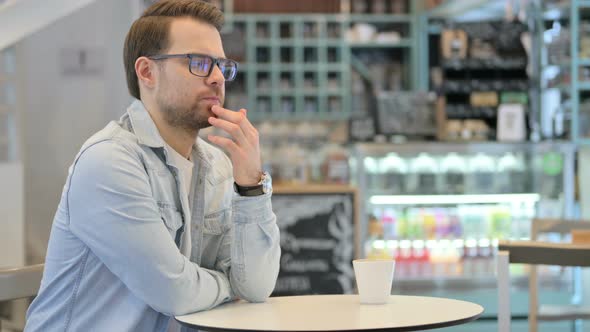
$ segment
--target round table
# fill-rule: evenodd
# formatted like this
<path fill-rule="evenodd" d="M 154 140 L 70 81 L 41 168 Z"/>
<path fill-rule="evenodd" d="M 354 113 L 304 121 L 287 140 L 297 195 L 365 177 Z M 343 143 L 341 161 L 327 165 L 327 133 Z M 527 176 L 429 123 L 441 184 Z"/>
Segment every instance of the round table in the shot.
<path fill-rule="evenodd" d="M 477 319 L 484 311 L 482 306 L 469 302 L 443 298 L 412 296 L 391 296 L 387 304 L 375 305 L 360 304 L 358 295 L 312 295 L 306 296 L 271 297 L 264 303 L 251 303 L 240 301 L 225 304 L 207 311 L 175 317 L 183 325 L 207 331 L 372 331 L 382 330 L 397 331 L 411 331 L 438 328 L 466 323 Z"/>

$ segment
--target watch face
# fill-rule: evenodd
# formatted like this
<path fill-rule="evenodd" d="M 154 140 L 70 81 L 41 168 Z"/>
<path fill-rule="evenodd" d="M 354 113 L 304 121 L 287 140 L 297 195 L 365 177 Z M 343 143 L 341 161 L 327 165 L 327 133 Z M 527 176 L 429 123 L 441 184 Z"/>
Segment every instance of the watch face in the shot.
<path fill-rule="evenodd" d="M 261 183 L 263 192 L 266 193 L 272 192 L 272 179 L 270 175 L 266 172 L 263 172 Z"/>

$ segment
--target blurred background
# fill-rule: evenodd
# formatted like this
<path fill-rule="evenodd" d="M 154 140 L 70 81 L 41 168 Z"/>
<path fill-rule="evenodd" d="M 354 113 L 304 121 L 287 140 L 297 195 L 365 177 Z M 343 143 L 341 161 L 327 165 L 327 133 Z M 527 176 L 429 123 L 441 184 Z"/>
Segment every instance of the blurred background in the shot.
<path fill-rule="evenodd" d="M 394 293 L 453 297 L 479 302 L 487 308 L 483 318 L 474 324 L 447 330 L 496 330 L 496 284 L 493 261 L 498 240 L 529 239 L 532 218 L 590 219 L 589 203 L 590 89 L 590 2 L 582 0 L 297 0 L 210 0 L 227 15 L 222 35 L 226 56 L 240 62 L 238 78 L 226 87 L 226 108 L 245 108 L 261 134 L 264 168 L 271 172 L 277 191 L 321 192 L 352 190 L 356 202 L 349 218 L 355 229 L 349 240 L 355 244 L 354 257 L 393 257 L 397 259 Z M 52 221 L 71 162 L 85 140 L 108 123 L 119 118 L 132 100 L 127 91 L 122 58 L 124 38 L 132 22 L 153 0 L 0 0 L 0 268 L 43 263 Z M 550 304 L 585 304 L 584 272 L 578 268 L 541 267 L 540 272 L 541 298 Z M 514 331 L 527 330 L 527 266 L 512 266 Z M 0 312 L 7 322 L 3 330 L 20 330 L 23 310 L 5 306 Z M 541 331 L 585 330 L 581 320 L 541 323 Z M 546 240 L 566 242 L 570 239 L 550 235 Z M 320 287 L 297 292 L 327 293 Z M 298 293 L 285 285 L 284 294 Z"/>

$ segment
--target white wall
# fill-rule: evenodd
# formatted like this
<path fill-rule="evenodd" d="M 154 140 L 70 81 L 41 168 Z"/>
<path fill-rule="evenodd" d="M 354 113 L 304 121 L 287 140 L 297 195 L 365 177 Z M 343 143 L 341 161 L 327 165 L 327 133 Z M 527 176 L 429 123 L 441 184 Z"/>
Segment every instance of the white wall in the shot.
<path fill-rule="evenodd" d="M 25 214 L 28 263 L 36 263 L 44 260 L 52 221 L 66 177 L 68 168 L 82 143 L 92 134 L 106 125 L 108 121 L 119 118 L 131 100 L 127 91 L 122 59 L 124 37 L 132 21 L 131 5 L 128 1 L 116 0 L 97 1 L 67 17 L 30 36 L 17 45 L 22 55 L 20 68 L 25 68 L 22 73 L 24 102 L 22 115 L 24 176 L 25 182 Z M 65 65 L 75 72 L 78 50 L 91 50 L 82 74 L 63 73 Z"/>
<path fill-rule="evenodd" d="M 23 203 L 24 199 L 23 186 L 23 168 L 21 164 L 16 162 L 10 163 L 0 163 L 0 201 L 0 228 L 2 231 L 0 233 L 0 268 L 21 266 L 25 263 L 24 238 L 24 230 Z"/>

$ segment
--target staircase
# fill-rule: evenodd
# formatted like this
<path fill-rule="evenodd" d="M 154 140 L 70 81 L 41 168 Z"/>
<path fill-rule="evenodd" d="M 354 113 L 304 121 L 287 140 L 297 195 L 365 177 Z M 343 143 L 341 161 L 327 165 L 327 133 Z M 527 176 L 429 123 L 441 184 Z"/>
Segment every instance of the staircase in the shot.
<path fill-rule="evenodd" d="M 54 22 L 93 2 L 95 0 L 53 0 L 49 1 L 45 0 L 0 0 L 0 40 L 0 50 L 4 49 L 8 47 L 29 35 L 34 33 Z"/>

